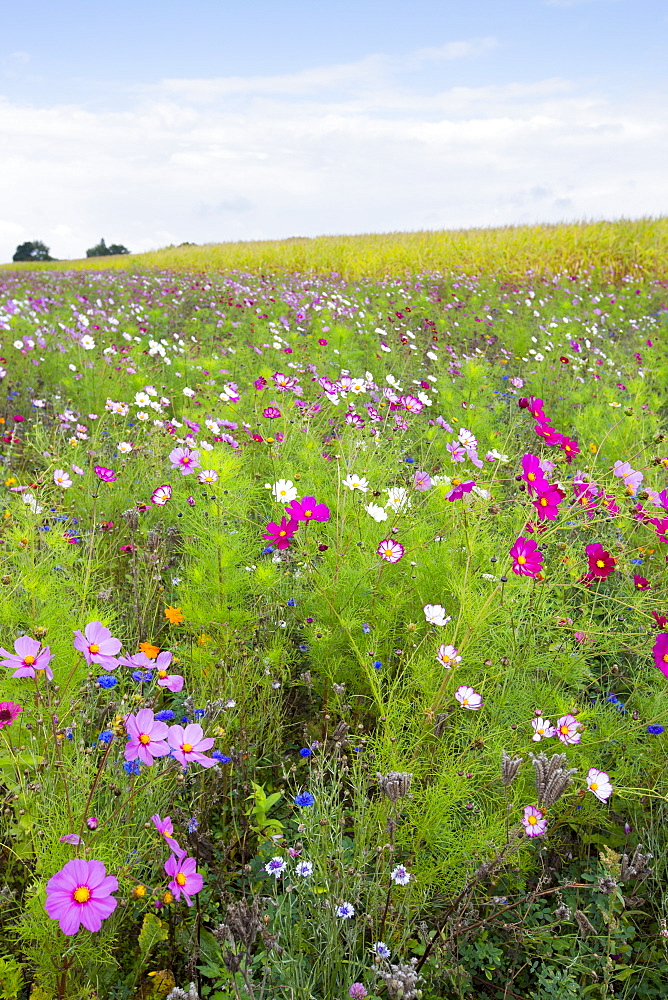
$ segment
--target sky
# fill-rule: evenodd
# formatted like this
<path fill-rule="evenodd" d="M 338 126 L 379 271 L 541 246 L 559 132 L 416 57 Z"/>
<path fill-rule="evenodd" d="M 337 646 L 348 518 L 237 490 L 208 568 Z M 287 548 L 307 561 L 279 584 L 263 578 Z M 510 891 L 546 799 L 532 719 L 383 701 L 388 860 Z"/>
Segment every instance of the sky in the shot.
<path fill-rule="evenodd" d="M 116 0 L 108 4 L 77 0 L 32 0 L 27 4 L 0 2 L 0 262 L 8 262 L 20 242 L 42 239 L 58 259 L 81 257 L 102 238 L 139 252 L 173 244 L 627 218 L 668 214 L 668 4 L 663 0 L 211 0 Z"/>

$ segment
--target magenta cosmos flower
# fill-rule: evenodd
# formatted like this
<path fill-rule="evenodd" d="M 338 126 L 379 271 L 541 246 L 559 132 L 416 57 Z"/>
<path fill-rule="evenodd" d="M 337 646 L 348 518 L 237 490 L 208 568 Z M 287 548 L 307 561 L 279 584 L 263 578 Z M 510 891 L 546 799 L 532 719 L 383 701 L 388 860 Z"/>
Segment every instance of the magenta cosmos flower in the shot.
<path fill-rule="evenodd" d="M 392 539 L 384 539 L 379 544 L 377 550 L 377 554 L 386 561 L 393 563 L 400 561 L 404 554 L 404 546 L 400 543 Z"/>
<path fill-rule="evenodd" d="M 266 526 L 266 531 L 262 535 L 263 538 L 268 539 L 274 543 L 278 549 L 284 549 L 288 548 L 293 537 L 299 526 L 299 521 L 282 517 L 280 524 L 269 522 Z"/>
<path fill-rule="evenodd" d="M 663 632 L 658 635 L 653 648 L 654 662 L 655 667 L 658 669 L 668 678 L 668 633 Z"/>
<path fill-rule="evenodd" d="M 202 751 L 209 750 L 214 744 L 214 739 L 210 737 L 204 738 L 202 727 L 198 724 L 190 724 L 185 727 L 178 725 L 174 725 L 169 728 L 168 738 L 173 757 L 185 767 L 194 761 L 205 767 L 210 767 L 216 764 L 215 760 L 205 756 Z"/>
<path fill-rule="evenodd" d="M 95 473 L 102 482 L 112 482 L 117 480 L 117 476 L 113 470 L 102 466 L 97 465 L 93 467 Z"/>
<path fill-rule="evenodd" d="M 633 578 L 634 584 L 635 589 L 640 590 L 646 590 L 651 588 L 651 584 L 648 579 L 638 574 L 634 574 Z"/>
<path fill-rule="evenodd" d="M 170 815 L 161 820 L 159 814 L 154 814 L 151 818 L 155 826 L 157 831 L 163 838 L 171 850 L 177 854 L 183 853 L 179 843 L 173 837 L 173 826 Z"/>
<path fill-rule="evenodd" d="M 300 500 L 294 500 L 286 509 L 286 513 L 293 519 L 299 521 L 306 521 L 313 520 L 322 522 L 327 521 L 330 517 L 330 509 L 324 504 L 316 503 L 315 497 L 305 497 Z"/>
<path fill-rule="evenodd" d="M 603 547 L 600 543 L 593 543 L 586 546 L 586 552 L 588 559 L 590 574 L 596 578 L 605 579 L 614 571 L 616 560 Z"/>
<path fill-rule="evenodd" d="M 0 702 L 0 728 L 12 724 L 22 710 L 22 706 L 12 702 Z"/>
<path fill-rule="evenodd" d="M 535 806 L 531 805 L 525 806 L 523 815 L 521 821 L 523 825 L 527 836 L 532 837 L 541 835 L 545 833 L 547 829 L 547 821 L 544 817 L 542 810 Z"/>
<path fill-rule="evenodd" d="M 132 761 L 138 759 L 147 766 L 151 766 L 155 757 L 166 756 L 171 752 L 166 740 L 169 730 L 165 723 L 155 720 L 153 711 L 147 709 L 141 709 L 135 716 L 128 714 L 125 718 L 125 726 L 130 739 L 125 749 L 125 760 Z"/>
<path fill-rule="evenodd" d="M 270 419 L 276 419 L 280 417 L 281 413 L 280 409 L 276 406 L 272 405 L 267 407 L 263 411 L 263 417 Z"/>
<path fill-rule="evenodd" d="M 521 461 L 523 472 L 521 478 L 526 482 L 529 493 L 535 495 L 549 487 L 549 484 L 546 478 L 539 458 L 530 453 L 525 453 Z"/>
<path fill-rule="evenodd" d="M 177 447 L 170 452 L 169 459 L 172 464 L 172 468 L 179 469 L 183 475 L 187 475 L 200 467 L 200 459 L 198 451 L 194 451 L 189 448 Z"/>
<path fill-rule="evenodd" d="M 117 901 L 111 894 L 118 889 L 118 882 L 115 877 L 107 875 L 104 864 L 95 860 L 74 859 L 67 862 L 61 870 L 51 877 L 46 888 L 47 896 L 45 904 L 46 911 L 51 918 L 59 921 L 60 928 L 65 935 L 76 934 L 81 925 L 92 932 L 100 930 L 103 920 L 110 916 L 117 906 Z"/>
<path fill-rule="evenodd" d="M 581 739 L 579 730 L 580 725 L 575 717 L 571 714 L 567 714 L 557 720 L 556 727 L 556 734 L 559 740 L 566 745 L 572 745 L 579 744 Z"/>
<path fill-rule="evenodd" d="M 537 498 L 533 503 L 541 520 L 549 519 L 554 521 L 558 515 L 558 505 L 565 497 L 565 493 L 559 489 L 556 485 L 548 485 L 548 488 L 539 493 Z"/>
<path fill-rule="evenodd" d="M 565 453 L 567 462 L 570 464 L 575 456 L 580 453 L 579 445 L 575 439 L 571 439 L 562 435 L 562 439 L 559 443 L 559 447 Z"/>
<path fill-rule="evenodd" d="M 461 685 L 455 692 L 454 697 L 462 707 L 472 710 L 478 710 L 482 707 L 483 701 L 482 696 L 471 687 L 466 685 Z"/>
<path fill-rule="evenodd" d="M 177 900 L 183 895 L 188 906 L 193 905 L 190 896 L 200 891 L 203 885 L 203 878 L 196 870 L 196 859 L 187 856 L 187 852 L 183 851 L 178 856 L 173 853 L 164 865 L 165 873 L 173 878 L 168 885 Z"/>
<path fill-rule="evenodd" d="M 119 652 L 121 647 L 121 640 L 112 636 L 111 631 L 99 621 L 94 621 L 87 624 L 82 635 L 80 630 L 75 631 L 74 647 L 82 652 L 88 665 L 98 665 L 107 670 L 113 670 L 118 665 L 119 661 L 115 654 Z"/>
<path fill-rule="evenodd" d="M 511 548 L 509 553 L 513 560 L 513 565 L 512 570 L 515 574 L 536 577 L 542 570 L 542 555 L 538 549 L 537 543 L 532 539 L 528 539 L 523 536 L 519 536 Z"/>
<path fill-rule="evenodd" d="M 35 678 L 37 671 L 45 670 L 48 680 L 53 679 L 53 673 L 49 665 L 52 656 L 49 646 L 41 647 L 40 642 L 28 636 L 24 635 L 15 640 L 14 645 L 15 652 L 11 653 L 0 646 L 0 654 L 6 659 L 0 660 L 0 664 L 14 670 L 12 677 L 17 678 L 27 677 Z"/>
<path fill-rule="evenodd" d="M 455 484 L 451 490 L 446 494 L 445 499 L 451 502 L 463 498 L 463 496 L 471 491 L 475 485 L 475 481 L 466 481 L 466 482 Z"/>

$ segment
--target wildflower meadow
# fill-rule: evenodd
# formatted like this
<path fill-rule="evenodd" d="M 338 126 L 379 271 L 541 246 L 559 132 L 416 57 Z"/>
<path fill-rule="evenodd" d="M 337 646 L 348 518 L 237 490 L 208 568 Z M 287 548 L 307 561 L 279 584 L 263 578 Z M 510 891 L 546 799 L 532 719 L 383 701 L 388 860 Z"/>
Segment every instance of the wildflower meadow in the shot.
<path fill-rule="evenodd" d="M 667 807 L 668 689 L 668 284 L 648 271 L 609 273 L 593 264 L 569 269 L 426 269 L 368 277 L 299 270 L 141 270 L 126 256 L 121 270 L 33 268 L 0 271 L 0 547 L 0 999 L 341 1000 L 349 998 L 660 998 L 668 981 Z"/>

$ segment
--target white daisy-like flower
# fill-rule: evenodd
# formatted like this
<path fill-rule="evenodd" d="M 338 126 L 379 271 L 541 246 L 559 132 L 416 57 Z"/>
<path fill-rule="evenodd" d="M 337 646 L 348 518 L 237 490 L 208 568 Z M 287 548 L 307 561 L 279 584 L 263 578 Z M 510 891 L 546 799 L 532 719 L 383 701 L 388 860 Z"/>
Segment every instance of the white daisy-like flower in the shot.
<path fill-rule="evenodd" d="M 455 698 L 461 706 L 471 710 L 479 710 L 482 706 L 483 701 L 482 696 L 471 687 L 467 685 L 461 685 L 454 694 Z"/>
<path fill-rule="evenodd" d="M 457 649 L 451 644 L 442 644 L 439 648 L 436 655 L 439 662 L 448 669 L 461 662 L 462 658 Z"/>
<path fill-rule="evenodd" d="M 477 448 L 477 440 L 474 434 L 463 426 L 459 431 L 458 435 L 458 439 L 464 448 Z"/>
<path fill-rule="evenodd" d="M 89 335 L 84 335 L 80 341 L 80 345 L 86 350 L 90 350 L 96 347 L 94 339 Z"/>
<path fill-rule="evenodd" d="M 201 483 L 212 484 L 218 481 L 218 473 L 214 470 L 202 470 L 198 477 L 198 482 Z"/>
<path fill-rule="evenodd" d="M 118 451 L 124 454 L 130 453 L 133 449 L 133 444 L 129 442 L 123 441 L 118 443 L 116 447 Z"/>
<path fill-rule="evenodd" d="M 185 386 L 182 391 L 184 396 L 190 397 L 194 397 L 195 393 L 190 387 Z"/>
<path fill-rule="evenodd" d="M 56 469 L 53 476 L 54 480 L 54 483 L 64 489 L 68 488 L 72 485 L 72 481 L 67 472 L 62 469 Z"/>
<path fill-rule="evenodd" d="M 370 503 L 363 508 L 377 523 L 387 520 L 388 516 L 387 512 L 384 508 L 372 503 Z"/>
<path fill-rule="evenodd" d="M 534 731 L 532 737 L 531 737 L 534 742 L 538 742 L 544 739 L 553 738 L 556 734 L 556 729 L 551 725 L 550 720 L 539 717 L 531 721 L 531 724 Z"/>
<path fill-rule="evenodd" d="M 365 493 L 368 491 L 369 485 L 367 479 L 351 473 L 343 480 L 343 485 L 351 490 L 358 490 Z"/>
<path fill-rule="evenodd" d="M 135 395 L 134 400 L 136 405 L 143 406 L 150 404 L 150 399 L 147 393 L 143 391 L 138 391 Z"/>
<path fill-rule="evenodd" d="M 145 411 L 139 411 L 136 415 L 137 419 L 141 421 L 146 421 L 150 419 L 149 414 Z M 158 423 L 160 424 L 163 422 L 159 421 Z"/>
<path fill-rule="evenodd" d="M 404 487 L 395 487 L 387 490 L 388 496 L 388 500 L 385 507 L 393 510 L 397 512 L 410 508 L 412 504 L 407 491 Z"/>
<path fill-rule="evenodd" d="M 445 616 L 445 609 L 440 605 L 429 605 L 431 604 L 424 606 L 425 617 L 427 622 L 434 625 L 443 626 L 451 620 L 451 616 Z"/>
<path fill-rule="evenodd" d="M 587 785 L 589 790 L 602 802 L 606 802 L 612 793 L 613 787 L 607 773 L 595 768 L 591 768 L 588 773 L 587 778 Z"/>
<path fill-rule="evenodd" d="M 290 503 L 296 499 L 298 495 L 298 491 L 291 480 L 280 479 L 272 485 L 267 484 L 267 487 L 270 488 L 273 496 L 276 501 L 281 504 Z"/>

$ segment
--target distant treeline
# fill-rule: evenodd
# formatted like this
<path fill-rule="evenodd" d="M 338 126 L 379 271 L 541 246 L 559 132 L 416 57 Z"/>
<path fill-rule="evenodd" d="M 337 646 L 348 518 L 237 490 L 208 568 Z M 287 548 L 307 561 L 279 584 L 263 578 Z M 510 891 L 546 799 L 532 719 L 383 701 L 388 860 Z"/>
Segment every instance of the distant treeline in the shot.
<path fill-rule="evenodd" d="M 50 255 L 50 249 L 41 241 L 27 241 L 17 247 L 12 259 L 16 262 L 28 262 L 51 261 L 58 260 Z M 96 257 L 126 254 L 131 253 L 124 245 L 116 244 L 106 245 L 103 237 L 98 244 L 86 251 L 86 257 Z"/>

